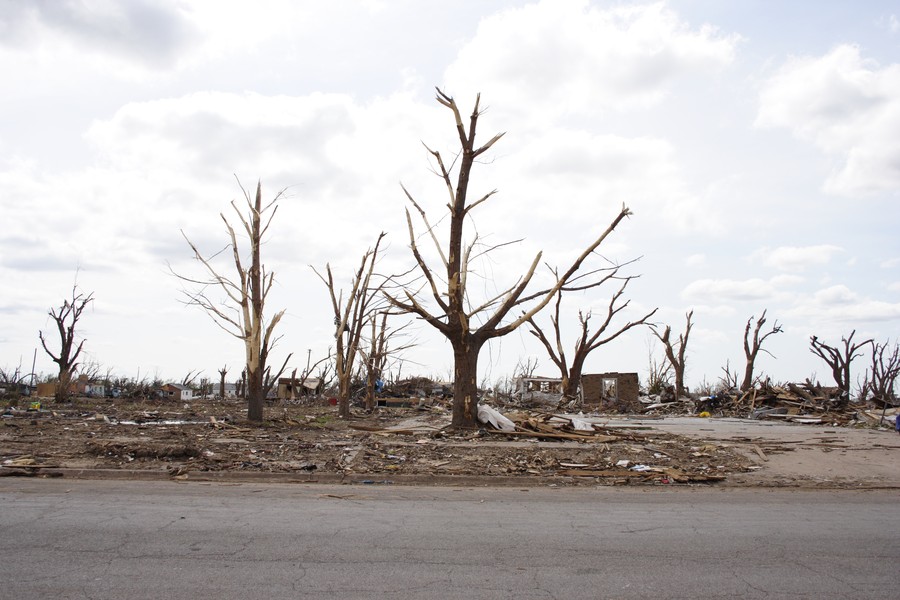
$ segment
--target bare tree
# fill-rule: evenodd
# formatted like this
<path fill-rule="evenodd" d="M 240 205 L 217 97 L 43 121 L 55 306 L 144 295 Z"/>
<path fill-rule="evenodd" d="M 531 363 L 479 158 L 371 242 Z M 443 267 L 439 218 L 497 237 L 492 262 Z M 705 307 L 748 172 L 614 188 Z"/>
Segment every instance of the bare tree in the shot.
<path fill-rule="evenodd" d="M 652 340 L 648 340 L 648 369 L 647 392 L 651 395 L 657 395 L 662 393 L 666 388 L 671 386 L 672 371 L 672 367 L 668 360 L 669 359 L 659 360 L 655 357 L 655 348 L 653 347 Z"/>
<path fill-rule="evenodd" d="M 523 360 L 520 356 L 513 373 L 515 378 L 522 378 L 527 379 L 533 377 L 539 366 L 539 360 L 535 357 L 529 357 Z"/>
<path fill-rule="evenodd" d="M 236 382 L 237 388 L 237 396 L 246 399 L 247 395 L 247 373 L 246 368 L 242 369 L 242 370 L 240 379 Z"/>
<path fill-rule="evenodd" d="M 638 320 L 628 322 L 614 329 L 609 329 L 613 319 L 630 304 L 630 299 L 620 304 L 621 298 L 628 284 L 636 276 L 618 277 L 619 266 L 611 269 L 605 269 L 605 274 L 599 280 L 575 287 L 562 288 L 557 292 L 554 311 L 550 318 L 554 336 L 552 343 L 533 318 L 529 319 L 530 333 L 539 339 L 545 348 L 552 361 L 560 371 L 562 382 L 562 393 L 565 400 L 577 399 L 584 365 L 591 352 L 615 339 L 627 331 L 646 322 L 655 313 L 657 309 L 651 311 Z M 622 284 L 617 291 L 610 297 L 606 314 L 603 321 L 592 331 L 591 327 L 592 311 L 578 311 L 580 334 L 576 341 L 571 362 L 567 360 L 563 345 L 560 324 L 560 310 L 563 294 L 567 291 L 577 291 L 597 287 L 610 280 L 621 280 Z"/>
<path fill-rule="evenodd" d="M 201 373 L 203 371 L 197 370 L 195 371 L 191 370 L 184 376 L 180 384 L 185 387 L 190 387 L 194 386 L 196 379 Z"/>
<path fill-rule="evenodd" d="M 870 394 L 870 399 L 881 407 L 893 406 L 897 403 L 896 388 L 896 383 L 900 375 L 900 344 L 895 343 L 892 349 L 889 342 L 873 343 L 872 358 L 872 364 L 864 383 L 861 395 L 863 398 Z"/>
<path fill-rule="evenodd" d="M 82 361 L 78 370 L 79 372 L 79 379 L 85 380 L 88 382 L 94 382 L 99 379 L 100 379 L 102 371 L 102 366 L 99 361 L 95 359 L 88 358 Z"/>
<path fill-rule="evenodd" d="M 841 339 L 843 347 L 833 347 L 818 340 L 817 336 L 811 336 L 810 341 L 810 351 L 824 360 L 831 369 L 834 380 L 841 393 L 839 408 L 845 408 L 849 402 L 851 382 L 850 369 L 853 360 L 864 355 L 860 350 L 866 345 L 872 343 L 872 338 L 859 343 L 853 343 L 853 338 L 856 333 L 854 329 L 850 335 Z"/>
<path fill-rule="evenodd" d="M 456 428 L 477 428 L 477 391 L 478 358 L 482 347 L 489 340 L 507 335 L 525 323 L 547 305 L 559 290 L 566 285 L 582 264 L 630 212 L 624 205 L 612 222 L 563 273 L 551 288 L 531 293 L 526 293 L 543 253 L 538 253 L 524 274 L 512 286 L 479 304 L 473 303 L 468 282 L 475 260 L 507 244 L 486 247 L 477 234 L 466 244 L 463 240 L 467 219 L 475 208 L 490 199 L 496 191 L 492 191 L 469 203 L 468 196 L 470 177 L 475 161 L 494 145 L 504 134 L 497 134 L 479 148 L 475 144 L 477 122 L 480 116 L 480 93 L 477 97 L 467 128 L 454 99 L 437 89 L 437 101 L 452 112 L 461 148 L 457 157 L 448 169 L 439 152 L 428 149 L 435 162 L 437 172 L 449 196 L 449 238 L 444 249 L 424 211 L 404 186 L 404 193 L 419 215 L 427 233 L 434 245 L 446 277 L 442 282 L 440 272 L 429 266 L 419 248 L 410 211 L 406 211 L 411 250 L 428 292 L 438 309 L 429 311 L 419 291 L 407 287 L 402 295 L 389 295 L 390 301 L 400 309 L 418 316 L 441 333 L 451 344 L 454 357 L 454 398 L 451 424 Z M 522 307 L 526 302 L 528 307 L 516 318 L 507 318 L 518 307 Z M 455 186 L 451 175 L 454 165 L 458 165 Z M 447 286 L 444 292 L 439 287 Z"/>
<path fill-rule="evenodd" d="M 241 340 L 244 346 L 246 358 L 245 376 L 248 405 L 248 420 L 262 422 L 264 402 L 273 385 L 285 370 L 290 354 L 286 358 L 279 370 L 273 374 L 268 363 L 270 353 L 280 337 L 274 337 L 274 331 L 284 314 L 284 310 L 278 311 L 267 322 L 264 314 L 268 295 L 274 283 L 274 272 L 267 272 L 261 258 L 262 240 L 277 212 L 277 202 L 284 192 L 279 192 L 270 203 L 262 205 L 261 183 L 257 184 L 255 199 L 241 186 L 246 203 L 246 216 L 233 200 L 231 205 L 249 239 L 249 265 L 245 264 L 238 245 L 236 232 L 224 214 L 220 213 L 230 240 L 226 249 L 230 247 L 235 271 L 233 276 L 225 276 L 212 262 L 218 253 L 206 258 L 187 236 L 183 234 L 197 261 L 202 265 L 205 279 L 195 279 L 174 273 L 182 281 L 198 287 L 184 291 L 187 304 L 197 306 L 206 312 L 218 326 L 231 335 Z M 210 295 L 210 290 L 216 290 L 224 296 L 221 300 Z"/>
<path fill-rule="evenodd" d="M 386 234 L 382 232 L 378 237 L 374 246 L 365 252 L 351 281 L 351 290 L 345 301 L 342 289 L 337 288 L 330 264 L 326 264 L 325 276 L 311 266 L 313 270 L 326 286 L 330 295 L 336 328 L 335 367 L 339 390 L 339 417 L 350 418 L 350 388 L 357 357 L 363 342 L 364 328 L 375 313 L 384 307 L 383 290 L 388 278 L 380 277 L 377 283 L 373 282 L 374 271 L 381 243 Z"/>
<path fill-rule="evenodd" d="M 82 339 L 76 346 L 76 327 L 85 309 L 93 300 L 93 293 L 85 295 L 77 290 L 77 286 L 73 286 L 71 299 L 65 299 L 60 307 L 50 309 L 48 313 L 56 325 L 60 340 L 60 350 L 55 354 L 49 348 L 43 332 L 39 331 L 39 338 L 45 351 L 58 366 L 59 370 L 58 381 L 55 397 L 57 402 L 65 402 L 68 398 L 70 384 L 78 365 L 77 360 L 81 353 L 86 340 Z"/>
<path fill-rule="evenodd" d="M 20 366 L 14 369 L 4 368 L 0 368 L 0 386 L 6 389 L 6 394 L 17 396 L 19 393 L 20 386 L 24 384 L 25 379 L 30 375 L 26 373 L 24 374 L 20 372 Z"/>
<path fill-rule="evenodd" d="M 686 326 L 684 334 L 679 334 L 677 342 L 671 341 L 671 327 L 667 325 L 661 335 L 655 326 L 651 326 L 653 333 L 663 344 L 667 360 L 671 366 L 675 377 L 675 389 L 676 399 L 683 397 L 685 394 L 684 377 L 686 364 L 686 350 L 690 333 L 692 326 L 692 321 L 693 309 L 686 314 Z"/>
<path fill-rule="evenodd" d="M 764 310 L 760 317 L 756 322 L 751 339 L 750 334 L 751 325 L 753 317 L 748 318 L 745 328 L 743 345 L 746 359 L 746 363 L 743 380 L 740 389 L 742 391 L 748 391 L 753 385 L 753 374 L 756 359 L 760 350 L 762 350 L 771 355 L 770 351 L 762 349 L 762 345 L 766 339 L 772 335 L 783 332 L 782 328 L 776 320 L 771 329 L 760 336 L 761 329 L 766 322 L 766 310 Z"/>
<path fill-rule="evenodd" d="M 738 372 L 731 369 L 729 360 L 726 360 L 726 365 L 720 369 L 723 371 L 723 376 L 720 377 L 719 382 L 720 389 L 731 390 L 738 388 Z"/>
<path fill-rule="evenodd" d="M 382 379 L 392 357 L 399 357 L 400 353 L 414 346 L 414 342 L 392 346 L 391 341 L 400 336 L 411 323 L 407 322 L 398 328 L 392 329 L 388 327 L 388 317 L 395 313 L 386 310 L 370 315 L 368 322 L 370 331 L 368 340 L 369 344 L 368 348 L 360 348 L 361 360 L 366 382 L 366 409 L 370 411 L 374 410 L 376 406 L 375 398 L 377 381 Z"/>
<path fill-rule="evenodd" d="M 225 387 L 226 381 L 226 376 L 228 371 L 227 364 L 220 369 L 217 370 L 220 376 L 219 387 L 219 395 L 221 399 L 225 399 L 226 395 Z"/>

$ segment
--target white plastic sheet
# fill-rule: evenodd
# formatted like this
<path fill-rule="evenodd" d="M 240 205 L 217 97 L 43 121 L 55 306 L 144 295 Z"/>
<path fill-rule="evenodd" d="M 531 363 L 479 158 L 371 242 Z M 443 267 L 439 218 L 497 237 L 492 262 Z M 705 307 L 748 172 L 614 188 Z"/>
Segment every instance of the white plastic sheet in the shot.
<path fill-rule="evenodd" d="M 502 431 L 515 431 L 515 425 L 511 420 L 504 416 L 498 411 L 489 406 L 480 403 L 478 406 L 477 418 L 479 422 L 486 424 L 490 424 L 495 428 Z"/>
<path fill-rule="evenodd" d="M 574 417 L 572 417 L 571 422 L 575 430 L 584 431 L 594 431 L 593 424 L 588 421 Z"/>

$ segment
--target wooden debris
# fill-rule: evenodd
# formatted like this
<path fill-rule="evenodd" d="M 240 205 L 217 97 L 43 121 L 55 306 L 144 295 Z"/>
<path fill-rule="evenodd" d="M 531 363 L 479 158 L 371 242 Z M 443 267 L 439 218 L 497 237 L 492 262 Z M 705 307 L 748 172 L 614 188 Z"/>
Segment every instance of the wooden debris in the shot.
<path fill-rule="evenodd" d="M 782 420 L 804 424 L 836 423 L 840 425 L 869 417 L 860 415 L 864 407 L 845 404 L 840 388 L 822 386 L 807 379 L 804 383 L 790 383 L 782 385 L 773 385 L 768 382 L 746 391 L 735 389 L 720 391 L 711 396 L 691 400 L 682 398 L 678 401 L 654 402 L 644 407 L 644 412 L 660 414 L 699 413 L 705 411 L 718 416 L 732 416 L 745 418 Z"/>
<path fill-rule="evenodd" d="M 768 458 L 759 445 L 754 444 L 752 447 L 757 454 L 762 460 L 767 462 Z"/>
<path fill-rule="evenodd" d="M 650 472 L 645 472 L 631 471 L 627 469 L 564 469 L 557 472 L 558 475 L 580 477 L 599 477 L 603 478 L 612 477 L 639 478 L 646 478 L 660 475 L 658 473 Z"/>
<path fill-rule="evenodd" d="M 347 428 L 383 435 L 389 435 L 393 434 L 400 435 L 421 435 L 423 429 L 437 429 L 432 427 L 402 428 L 385 428 L 356 424 L 349 424 Z"/>
<path fill-rule="evenodd" d="M 494 434 L 507 435 L 544 439 L 552 439 L 576 441 L 588 441 L 601 443 L 619 441 L 619 437 L 598 434 L 590 435 L 585 435 L 562 432 L 518 430 L 511 432 L 506 432 L 495 430 L 487 430 Z"/>

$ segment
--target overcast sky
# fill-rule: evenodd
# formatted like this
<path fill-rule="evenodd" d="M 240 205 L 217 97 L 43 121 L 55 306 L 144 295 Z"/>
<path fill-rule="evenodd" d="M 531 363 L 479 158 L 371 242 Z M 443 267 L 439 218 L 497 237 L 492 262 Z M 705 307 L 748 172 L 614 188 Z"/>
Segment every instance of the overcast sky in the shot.
<path fill-rule="evenodd" d="M 655 322 L 682 331 L 685 312 L 693 309 L 695 324 L 688 350 L 688 386 L 718 379 L 727 360 L 741 367 L 743 325 L 764 310 L 784 327 L 758 365 L 775 380 L 830 379 L 829 369 L 808 351 L 811 334 L 833 344 L 855 329 L 859 339 L 896 340 L 900 335 L 900 198 L 900 8 L 888 1 L 677 0 L 660 2 L 466 0 L 453 2 L 399 0 L 297 1 L 5 0 L 0 3 L 0 207 L 0 367 L 29 369 L 37 347 L 37 371 L 52 372 L 54 365 L 39 347 L 38 330 L 56 335 L 46 314 L 77 286 L 97 299 L 81 320 L 87 358 L 122 375 L 176 379 L 195 369 L 212 378 L 223 364 L 239 374 L 243 347 L 195 308 L 184 306 L 167 267 L 199 275 L 181 231 L 210 254 L 227 244 L 220 213 L 242 195 L 234 175 L 250 188 L 261 179 L 266 198 L 286 189 L 263 256 L 278 278 L 270 309 L 287 309 L 275 358 L 294 352 L 293 367 L 324 355 L 334 338 L 327 291 L 308 266 L 330 263 L 343 281 L 381 230 L 389 233 L 383 271 L 411 267 L 401 181 L 438 222 L 447 193 L 432 173 L 422 141 L 450 158 L 455 150 L 453 117 L 433 99 L 435 85 L 455 97 L 466 115 L 481 92 L 480 140 L 506 132 L 473 175 L 471 195 L 499 192 L 473 214 L 479 233 L 494 243 L 526 238 L 479 268 L 479 292 L 504 289 L 541 249 L 551 265 L 564 266 L 612 220 L 624 202 L 634 213 L 599 250 L 609 261 L 632 261 L 626 320 L 658 307 Z M 536 357 L 540 374 L 555 376 L 553 365 L 523 329 L 483 351 L 480 378 L 491 382 L 510 374 L 519 360 Z M 586 371 L 637 371 L 645 375 L 650 350 L 661 356 L 647 329 L 637 329 L 593 354 Z M 422 323 L 403 373 L 448 378 L 451 348 Z M 567 298 L 562 320 L 573 326 L 579 309 L 605 311 L 613 288 Z"/>

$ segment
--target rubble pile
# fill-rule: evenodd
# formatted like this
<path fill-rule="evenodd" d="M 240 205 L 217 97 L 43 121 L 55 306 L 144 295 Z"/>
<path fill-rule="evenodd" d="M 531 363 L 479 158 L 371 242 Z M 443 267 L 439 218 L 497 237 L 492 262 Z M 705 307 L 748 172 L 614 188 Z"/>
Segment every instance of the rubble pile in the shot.
<path fill-rule="evenodd" d="M 583 450 L 571 452 L 567 460 L 559 460 L 553 474 L 560 476 L 587 478 L 619 484 L 634 482 L 675 483 L 691 483 L 723 481 L 730 472 L 746 470 L 749 466 L 742 456 L 726 445 L 705 444 L 700 446 L 690 444 L 676 436 L 646 433 L 633 427 L 612 427 L 607 424 L 597 423 L 583 415 L 538 414 L 520 412 L 506 415 L 514 424 L 514 429 L 497 428 L 488 430 L 497 435 L 547 441 L 579 442 L 587 447 Z M 490 422 L 483 418 L 486 425 Z"/>
<path fill-rule="evenodd" d="M 855 423 L 877 424 L 883 420 L 882 410 L 870 410 L 865 406 L 849 401 L 839 388 L 823 386 L 808 379 L 801 383 L 772 384 L 767 382 L 746 391 L 735 389 L 720 390 L 708 396 L 675 399 L 674 395 L 645 398 L 643 413 L 653 415 L 698 414 L 705 416 L 717 416 L 758 419 L 768 419 L 807 424 L 821 424 L 844 425 Z"/>

